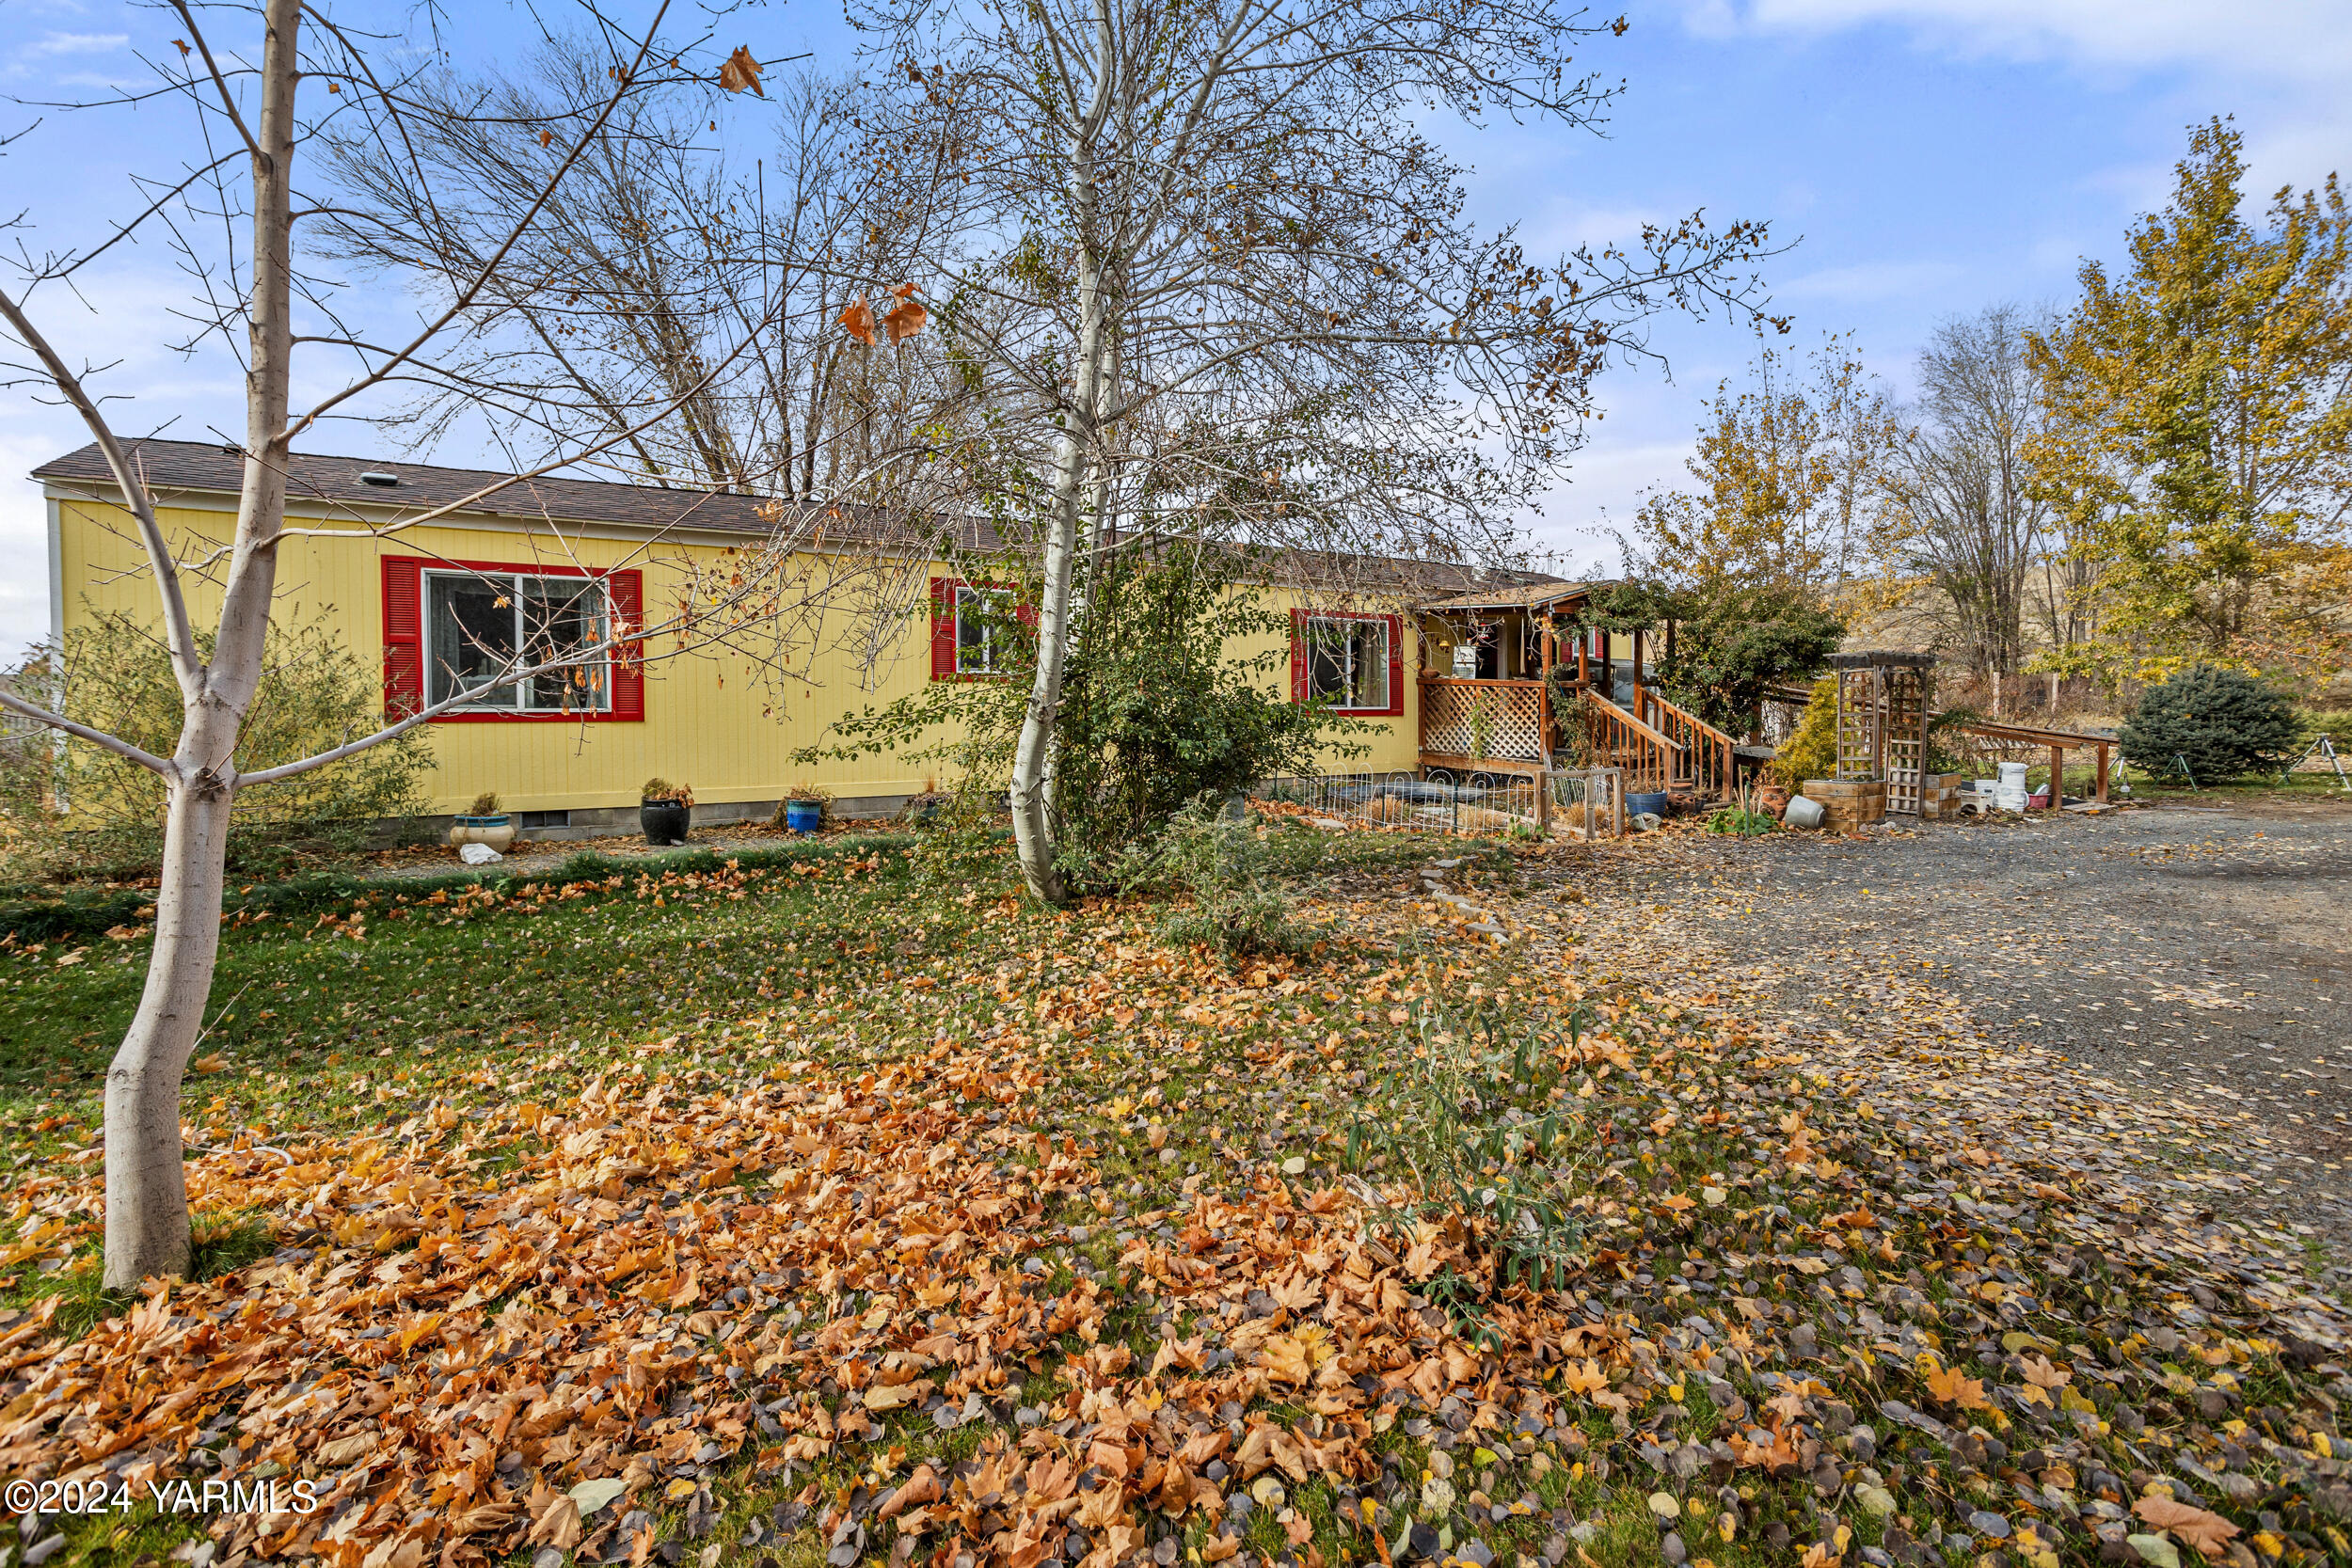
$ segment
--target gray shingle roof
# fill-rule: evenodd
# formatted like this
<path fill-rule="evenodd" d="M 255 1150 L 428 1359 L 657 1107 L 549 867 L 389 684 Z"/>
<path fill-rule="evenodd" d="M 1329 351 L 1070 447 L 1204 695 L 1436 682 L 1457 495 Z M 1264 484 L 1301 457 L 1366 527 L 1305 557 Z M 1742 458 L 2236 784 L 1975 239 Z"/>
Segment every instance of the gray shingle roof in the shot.
<path fill-rule="evenodd" d="M 760 515 L 767 499 L 751 495 L 570 478 L 516 479 L 512 474 L 340 455 L 295 453 L 289 459 L 289 499 L 317 503 L 389 506 L 423 511 L 465 501 L 470 513 L 656 531 L 684 529 L 766 536 L 778 525 Z M 128 449 L 151 489 L 235 495 L 243 483 L 243 452 L 217 443 L 146 440 Z M 34 469 L 32 478 L 52 483 L 86 483 L 112 489 L 112 476 L 94 442 Z M 902 531 L 904 523 L 866 507 L 823 503 L 795 507 L 795 515 L 836 516 L 862 533 Z M 986 549 L 994 543 L 993 532 L 976 520 L 962 525 L 960 547 Z M 362 473 L 393 473 L 400 483 L 386 486 L 362 481 Z"/>
<path fill-rule="evenodd" d="M 296 453 L 289 459 L 289 497 L 293 501 L 427 511 L 462 502 L 465 513 L 656 531 L 691 530 L 764 538 L 781 526 L 821 532 L 848 543 L 905 542 L 934 536 L 955 552 L 988 553 L 1008 544 L 985 519 L 957 522 L 952 541 L 925 530 L 919 520 L 865 505 L 800 502 L 784 517 L 762 517 L 766 498 L 743 494 L 571 478 L 516 479 L 512 474 L 353 456 Z M 1280 567 L 1267 574 L 1312 592 L 1393 592 L 1412 598 L 1452 594 L 1541 594 L 1558 579 L 1538 573 L 1496 571 L 1459 563 L 1296 550 L 1268 552 Z M 222 443 L 151 439 L 133 444 L 129 452 L 155 491 L 234 495 L 242 486 L 244 455 Z M 34 479 L 63 485 L 87 483 L 95 496 L 113 489 L 112 476 L 94 442 L 32 470 Z M 398 484 L 382 485 L 362 481 L 362 473 L 395 474 Z"/>

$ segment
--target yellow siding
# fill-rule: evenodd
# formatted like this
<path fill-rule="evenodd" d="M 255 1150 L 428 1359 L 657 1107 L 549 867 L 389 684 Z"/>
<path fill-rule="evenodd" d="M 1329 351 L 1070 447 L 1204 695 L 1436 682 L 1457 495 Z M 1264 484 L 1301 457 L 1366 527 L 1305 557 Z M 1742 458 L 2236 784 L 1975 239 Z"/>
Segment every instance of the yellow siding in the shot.
<path fill-rule="evenodd" d="M 454 812 L 482 791 L 494 791 L 511 812 L 634 806 L 644 780 L 657 775 L 691 785 L 699 801 L 776 800 L 795 783 L 813 782 L 844 798 L 905 795 L 945 782 L 920 765 L 888 757 L 798 766 L 791 753 L 822 741 L 835 720 L 921 691 L 930 680 L 929 621 L 920 608 L 896 630 L 869 680 L 848 652 L 833 647 L 796 651 L 810 683 L 766 686 L 737 658 L 661 658 L 662 644 L 649 645 L 644 721 L 435 723 L 432 811 Z M 383 641 L 380 560 L 390 555 L 644 570 L 646 613 L 658 621 L 680 557 L 717 561 L 724 546 L 665 540 L 649 552 L 644 540 L 555 532 L 513 518 L 405 529 L 389 539 L 290 537 L 280 547 L 278 619 L 288 626 L 325 617 L 371 671 L 380 670 Z M 65 626 L 86 625 L 95 612 L 117 611 L 153 621 L 154 590 L 126 515 L 110 506 L 60 500 Z M 1416 637 L 1410 615 L 1404 620 L 1405 714 L 1355 739 L 1373 749 L 1334 768 L 1409 770 L 1417 765 Z M 159 514 L 184 558 L 227 535 L 233 519 L 229 512 L 175 506 Z M 215 585 L 190 578 L 191 610 L 200 626 L 210 625 L 219 609 Z M 935 564 L 920 578 L 954 573 Z"/>

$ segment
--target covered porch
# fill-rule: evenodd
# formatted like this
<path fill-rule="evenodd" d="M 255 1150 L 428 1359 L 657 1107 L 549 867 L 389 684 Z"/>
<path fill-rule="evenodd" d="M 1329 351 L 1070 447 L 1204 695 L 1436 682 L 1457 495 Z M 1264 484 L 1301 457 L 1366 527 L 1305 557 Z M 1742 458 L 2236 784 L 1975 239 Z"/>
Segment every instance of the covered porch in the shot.
<path fill-rule="evenodd" d="M 1730 796 L 1741 759 L 1733 738 L 1662 697 L 1650 683 L 1652 635 L 1645 630 L 1618 633 L 1579 629 L 1577 617 L 1606 582 L 1549 582 L 1459 595 L 1423 605 L 1418 610 L 1423 654 L 1419 683 L 1419 754 L 1422 770 L 1540 776 L 1572 763 L 1621 768 L 1629 792 L 1689 792 L 1708 800 Z"/>

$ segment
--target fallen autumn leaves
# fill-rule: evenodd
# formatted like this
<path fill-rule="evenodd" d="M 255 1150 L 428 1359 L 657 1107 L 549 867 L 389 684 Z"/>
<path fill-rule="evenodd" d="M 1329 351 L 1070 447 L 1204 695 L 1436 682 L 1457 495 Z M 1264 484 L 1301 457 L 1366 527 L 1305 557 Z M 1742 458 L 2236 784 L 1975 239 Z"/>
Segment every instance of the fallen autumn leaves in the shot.
<path fill-rule="evenodd" d="M 221 1279 L 168 1290 L 69 1344 L 24 1318 L 0 1328 L 0 1474 L 63 1476 L 315 1477 L 323 1509 L 214 1519 L 215 1555 L 319 1558 L 351 1568 L 460 1563 L 527 1547 L 615 1561 L 797 1541 L 840 1563 L 1175 1562 L 1435 1560 L 1917 1561 L 1990 1549 L 2025 1560 L 2317 1560 L 2345 1551 L 2337 1402 L 2352 1392 L 2323 1343 L 2332 1307 L 2282 1289 L 2222 1227 L 2191 1231 L 2027 1142 L 1968 1141 L 1823 1070 L 1823 1054 L 1706 994 L 1671 1002 L 1618 990 L 1575 1046 L 1555 1026 L 1582 987 L 1549 966 L 1530 982 L 1522 946 L 1477 975 L 1419 964 L 1417 985 L 1455 1004 L 1502 979 L 1569 1069 L 1559 1101 L 1592 1174 L 1576 1205 L 1586 1244 L 1565 1291 L 1493 1290 L 1492 1227 L 1414 1208 L 1402 1186 L 1286 1181 L 1223 1150 L 1158 1209 L 1114 1214 L 1105 1164 L 1156 1160 L 1172 1120 L 1097 1105 L 1099 1061 L 977 1040 L 868 1062 L 806 1059 L 728 1086 L 648 1067 L 611 1072 L 574 1103 L 421 1115 L 396 1134 L 209 1153 L 190 1167 L 207 1208 L 264 1213 L 302 1243 Z M 1070 946 L 1105 955 L 1072 1022 L 1115 1039 L 1153 966 L 1117 957 L 1095 915 L 1067 921 Z M 1317 974 L 1248 974 L 1186 1006 L 1170 1066 Z M 1331 1085 L 1348 1065 L 1336 1037 L 1283 1041 L 1279 1028 L 1248 1060 L 1266 1079 Z M 1364 1041 L 1364 1060 L 1413 1048 L 1403 1031 Z M 1394 905 L 1354 910 L 1359 932 L 1382 932 Z M 1503 1349 L 1482 1354 L 1457 1333 L 1476 1320 Z"/>

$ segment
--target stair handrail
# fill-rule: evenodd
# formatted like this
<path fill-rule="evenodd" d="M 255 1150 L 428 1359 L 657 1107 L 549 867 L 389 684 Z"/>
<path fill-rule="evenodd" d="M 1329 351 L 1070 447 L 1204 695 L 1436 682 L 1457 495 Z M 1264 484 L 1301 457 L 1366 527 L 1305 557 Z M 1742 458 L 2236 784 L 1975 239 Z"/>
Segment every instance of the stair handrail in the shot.
<path fill-rule="evenodd" d="M 1660 746 L 1677 751 L 1689 750 L 1684 743 L 1662 732 L 1596 691 L 1586 688 L 1581 694 L 1582 700 L 1587 704 L 1603 711 L 1605 715 L 1622 722 Z"/>
<path fill-rule="evenodd" d="M 1727 786 L 1730 781 L 1734 742 L 1731 736 L 1651 689 L 1644 688 L 1640 693 L 1641 702 L 1651 705 L 1671 721 L 1689 727 L 1692 740 L 1686 742 L 1717 766 L 1704 773 L 1719 773 L 1721 777 L 1707 777 L 1701 772 L 1692 773 L 1692 782 Z"/>

